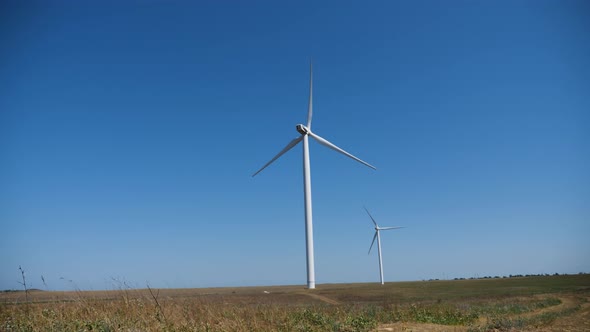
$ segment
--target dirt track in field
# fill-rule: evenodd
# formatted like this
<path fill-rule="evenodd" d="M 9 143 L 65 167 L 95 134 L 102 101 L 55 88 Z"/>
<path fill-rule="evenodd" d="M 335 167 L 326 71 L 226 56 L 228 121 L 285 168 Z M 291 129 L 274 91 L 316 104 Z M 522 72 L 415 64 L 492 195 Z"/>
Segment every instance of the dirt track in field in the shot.
<path fill-rule="evenodd" d="M 467 331 L 467 327 L 461 326 L 449 326 L 433 324 L 425 323 L 395 323 L 393 324 L 386 324 L 378 327 L 377 331 L 389 331 L 396 332 L 400 331 L 409 332 L 457 332 Z"/>
<path fill-rule="evenodd" d="M 579 305 L 580 309 L 572 314 L 573 315 L 563 316 L 558 318 L 548 326 L 537 328 L 530 328 L 525 331 L 555 332 L 567 332 L 590 331 L 590 297 L 581 298 L 569 297 L 560 297 L 563 307 L 556 309 L 556 311 L 563 310 L 570 308 L 573 308 Z"/>
<path fill-rule="evenodd" d="M 332 305 L 339 305 L 342 304 L 338 301 L 327 297 L 322 295 L 309 292 L 301 292 L 301 294 L 303 294 L 313 298 Z"/>
<path fill-rule="evenodd" d="M 580 309 L 568 315 L 559 316 L 547 326 L 529 326 L 519 331 L 525 331 L 530 332 L 534 331 L 545 332 L 575 332 L 590 331 L 590 297 L 583 298 L 573 295 L 558 296 L 562 303 L 554 306 L 519 315 L 515 315 L 510 318 L 533 318 L 544 314 L 553 313 L 557 313 L 575 308 L 579 306 Z M 452 326 L 424 323 L 402 322 L 379 325 L 377 331 L 399 332 L 397 331 L 410 332 L 426 332 L 430 331 L 437 332 L 462 332 L 466 331 L 470 328 L 466 326 Z M 473 328 L 484 327 L 488 323 L 486 318 L 481 318 Z"/>

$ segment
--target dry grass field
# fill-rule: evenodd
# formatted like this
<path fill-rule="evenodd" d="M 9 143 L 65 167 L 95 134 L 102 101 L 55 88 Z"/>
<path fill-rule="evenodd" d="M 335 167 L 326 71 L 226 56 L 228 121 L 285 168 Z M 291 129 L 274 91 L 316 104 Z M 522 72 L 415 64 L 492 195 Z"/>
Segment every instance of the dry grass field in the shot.
<path fill-rule="evenodd" d="M 466 280 L 404 282 L 388 283 L 383 286 L 376 284 L 322 284 L 315 290 L 308 290 L 301 286 L 284 286 L 194 289 L 131 289 L 123 287 L 110 291 L 88 291 L 54 292 L 45 291 L 7 292 L 0 294 L 0 330 L 5 331 L 590 331 L 590 274 L 554 276 Z"/>

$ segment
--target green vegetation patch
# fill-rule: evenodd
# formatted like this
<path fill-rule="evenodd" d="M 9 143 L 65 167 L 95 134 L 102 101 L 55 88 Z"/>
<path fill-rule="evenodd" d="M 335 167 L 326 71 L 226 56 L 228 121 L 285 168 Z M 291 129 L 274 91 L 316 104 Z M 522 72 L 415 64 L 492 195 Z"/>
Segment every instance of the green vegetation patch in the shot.
<path fill-rule="evenodd" d="M 428 323 L 446 325 L 466 325 L 473 322 L 478 318 L 478 314 L 475 312 L 466 312 L 454 306 L 445 304 L 425 305 L 416 305 L 412 304 L 409 308 L 399 311 L 400 319 L 402 321 L 411 321 L 423 323 Z"/>
<path fill-rule="evenodd" d="M 475 305 L 472 309 L 480 315 L 484 315 L 488 316 L 493 315 L 499 316 L 508 315 L 514 315 L 526 313 L 545 308 L 561 304 L 562 303 L 560 299 L 553 297 L 549 297 L 541 300 L 535 298 L 523 299 L 507 299 L 496 302 L 487 303 L 479 305 Z"/>
<path fill-rule="evenodd" d="M 290 314 L 286 326 L 285 330 L 292 331 L 331 331 L 354 332 L 361 332 L 374 330 L 378 323 L 372 310 L 359 311 L 353 307 L 332 309 L 319 307 L 317 308 L 307 308 Z"/>

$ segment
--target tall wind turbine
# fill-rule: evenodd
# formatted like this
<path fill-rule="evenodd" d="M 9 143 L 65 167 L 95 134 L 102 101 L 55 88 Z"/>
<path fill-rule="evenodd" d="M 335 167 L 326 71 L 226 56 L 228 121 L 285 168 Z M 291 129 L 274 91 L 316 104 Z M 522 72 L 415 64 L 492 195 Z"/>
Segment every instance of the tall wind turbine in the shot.
<path fill-rule="evenodd" d="M 380 232 L 382 230 L 387 230 L 405 228 L 403 227 L 380 227 L 376 222 L 369 212 L 365 206 L 365 209 L 375 226 L 375 234 L 374 236 L 368 253 L 370 254 L 373 244 L 374 246 L 375 239 L 377 239 L 378 247 L 379 264 L 380 274 L 380 279 L 382 286 L 384 283 L 383 271 L 382 262 L 382 253 L 381 249 Z"/>
<path fill-rule="evenodd" d="M 313 236 L 312 208 L 311 185 L 310 164 L 309 153 L 309 137 L 313 138 L 319 143 L 367 166 L 371 168 L 376 169 L 375 167 L 356 157 L 316 134 L 311 131 L 312 119 L 312 65 L 310 62 L 310 83 L 307 125 L 300 124 L 296 125 L 296 129 L 301 135 L 290 142 L 274 157 L 260 169 L 251 176 L 254 177 L 281 156 L 303 140 L 303 164 L 304 186 L 305 225 L 306 237 L 307 284 L 309 289 L 315 289 L 315 283 L 314 257 Z"/>

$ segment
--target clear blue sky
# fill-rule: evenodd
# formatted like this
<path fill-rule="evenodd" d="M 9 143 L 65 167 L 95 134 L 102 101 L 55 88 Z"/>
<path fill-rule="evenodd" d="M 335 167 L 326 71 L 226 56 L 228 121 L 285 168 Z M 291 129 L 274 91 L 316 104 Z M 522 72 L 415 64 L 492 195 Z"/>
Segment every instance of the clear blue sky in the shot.
<path fill-rule="evenodd" d="M 25 269 L 31 287 L 53 289 L 113 289 L 113 278 L 136 287 L 190 287 L 289 284 L 306 284 L 301 147 L 295 148 L 254 179 L 250 176 L 296 136 L 295 125 L 306 121 L 309 58 L 314 60 L 314 131 L 379 168 L 376 172 L 313 142 L 311 147 L 317 283 L 379 281 L 377 254 L 366 255 L 374 232 L 362 205 L 366 205 L 381 225 L 408 227 L 383 233 L 385 281 L 517 274 L 590 272 L 590 3 L 586 1 L 479 1 L 287 2 L 177 2 L 161 1 L 87 2 L 2 1 L 0 15 L 0 289 L 19 289 L 19 264 Z"/>

